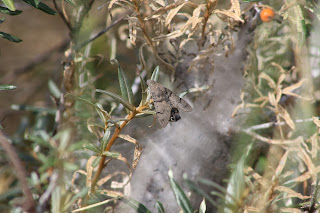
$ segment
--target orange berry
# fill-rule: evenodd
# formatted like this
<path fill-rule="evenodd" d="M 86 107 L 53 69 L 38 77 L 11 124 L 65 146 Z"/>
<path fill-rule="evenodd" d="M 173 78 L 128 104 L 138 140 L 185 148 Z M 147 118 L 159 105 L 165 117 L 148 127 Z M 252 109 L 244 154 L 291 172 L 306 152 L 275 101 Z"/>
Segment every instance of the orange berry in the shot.
<path fill-rule="evenodd" d="M 260 14 L 260 17 L 263 22 L 268 22 L 272 21 L 275 15 L 274 11 L 272 9 L 266 8 L 267 9 L 263 9 Z"/>

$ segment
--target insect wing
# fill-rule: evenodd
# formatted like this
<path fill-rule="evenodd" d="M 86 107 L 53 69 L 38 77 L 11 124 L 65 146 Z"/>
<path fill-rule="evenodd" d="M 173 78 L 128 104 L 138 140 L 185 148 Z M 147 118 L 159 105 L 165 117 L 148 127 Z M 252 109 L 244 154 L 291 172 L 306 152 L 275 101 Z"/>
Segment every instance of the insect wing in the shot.
<path fill-rule="evenodd" d="M 168 123 L 170 119 L 171 113 L 171 109 L 172 107 L 169 98 L 172 92 L 158 83 L 152 80 L 148 80 L 147 82 L 153 101 L 155 108 L 157 119 L 162 127 L 164 128 Z"/>
<path fill-rule="evenodd" d="M 182 110 L 186 112 L 188 112 L 192 111 L 192 107 L 184 100 L 176 95 L 172 94 L 171 94 L 169 98 L 170 102 L 171 102 L 172 106 Z"/>
<path fill-rule="evenodd" d="M 159 122 L 162 128 L 166 127 L 170 119 L 171 113 L 171 108 L 169 104 L 169 107 L 165 101 L 160 101 L 162 102 L 154 102 L 155 109 L 158 122 Z"/>

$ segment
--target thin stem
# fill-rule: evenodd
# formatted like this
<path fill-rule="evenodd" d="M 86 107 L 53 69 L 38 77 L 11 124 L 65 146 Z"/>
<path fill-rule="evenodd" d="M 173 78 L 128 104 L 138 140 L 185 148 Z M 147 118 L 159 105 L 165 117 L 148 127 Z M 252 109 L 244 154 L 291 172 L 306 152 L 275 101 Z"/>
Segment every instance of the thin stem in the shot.
<path fill-rule="evenodd" d="M 120 126 L 116 128 L 104 151 L 110 151 L 111 148 L 121 131 L 128 123 L 130 121 L 139 113 L 144 109 L 147 107 L 145 106 L 141 106 L 137 108 L 136 109 L 136 110 L 130 113 L 126 118 L 127 120 L 123 122 Z M 105 166 L 105 162 L 106 156 L 102 156 L 101 160 L 100 161 L 99 166 L 95 175 L 93 179 L 91 187 L 91 191 L 93 192 L 96 185 L 103 169 Z"/>
<path fill-rule="evenodd" d="M 31 190 L 29 188 L 27 180 L 27 173 L 25 169 L 25 165 L 23 163 L 19 158 L 17 153 L 15 149 L 8 139 L 1 130 L 0 132 L 0 144 L 4 151 L 6 152 L 10 162 L 12 163 L 13 168 L 12 168 L 21 184 L 22 191 L 25 197 L 25 199 L 22 207 L 25 211 L 26 212 L 36 212 L 36 207 L 35 202 L 33 198 Z"/>
<path fill-rule="evenodd" d="M 145 23 L 141 14 L 139 10 L 139 6 L 137 2 L 135 1 L 134 0 L 135 10 L 135 11 L 137 14 L 138 19 L 140 23 L 140 27 L 143 33 L 145 39 L 150 47 L 151 47 L 152 51 L 158 60 L 165 65 L 174 73 L 175 71 L 174 67 L 170 64 L 164 61 L 158 54 L 156 48 L 153 44 L 153 42 L 151 38 L 149 36 L 147 32 L 145 27 Z"/>
<path fill-rule="evenodd" d="M 57 4 L 56 0 L 53 0 L 53 5 L 54 3 L 55 8 L 58 12 L 63 21 L 66 25 L 70 31 L 71 33 L 72 31 L 72 27 L 70 23 L 67 19 L 63 13 L 59 8 Z"/>
<path fill-rule="evenodd" d="M 125 13 L 125 14 L 111 24 L 103 30 L 98 33 L 98 34 L 91 38 L 81 43 L 74 48 L 75 50 L 76 51 L 77 51 L 86 45 L 95 40 L 108 31 L 114 26 L 120 22 L 122 20 L 129 14 L 127 13 Z"/>

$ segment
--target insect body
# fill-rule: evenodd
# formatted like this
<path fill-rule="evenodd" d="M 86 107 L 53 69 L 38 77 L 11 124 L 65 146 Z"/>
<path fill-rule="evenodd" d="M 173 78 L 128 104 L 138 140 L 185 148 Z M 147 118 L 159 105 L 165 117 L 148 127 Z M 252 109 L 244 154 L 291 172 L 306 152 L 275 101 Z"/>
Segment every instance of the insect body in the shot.
<path fill-rule="evenodd" d="M 169 121 L 177 121 L 181 119 L 180 115 L 179 114 L 179 109 L 188 112 L 192 111 L 192 107 L 184 100 L 176 95 L 172 93 L 173 92 L 160 84 L 152 80 L 148 80 L 147 82 L 153 101 L 155 108 L 157 118 L 160 124 L 163 128 L 167 125 Z"/>

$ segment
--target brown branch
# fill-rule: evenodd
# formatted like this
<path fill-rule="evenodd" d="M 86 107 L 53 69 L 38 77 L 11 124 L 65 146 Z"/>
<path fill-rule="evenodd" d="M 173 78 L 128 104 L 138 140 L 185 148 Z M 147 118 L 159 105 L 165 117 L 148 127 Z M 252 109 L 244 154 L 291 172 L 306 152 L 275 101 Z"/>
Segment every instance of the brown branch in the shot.
<path fill-rule="evenodd" d="M 68 28 L 71 33 L 72 31 L 72 27 L 70 23 L 67 19 L 63 13 L 58 7 L 56 0 L 53 0 L 53 5 L 54 3 L 55 8 L 59 14 L 63 21 L 66 25 Z"/>
<path fill-rule="evenodd" d="M 118 137 L 121 131 L 128 123 L 130 121 L 140 112 L 145 108 L 145 106 L 141 106 L 136 109 L 136 110 L 132 112 L 127 116 L 125 121 L 118 127 L 115 130 L 105 149 L 105 151 L 110 151 L 111 148 L 113 144 Z M 105 166 L 105 162 L 106 156 L 102 156 L 101 160 L 100 161 L 99 166 L 95 175 L 93 179 L 91 187 L 91 191 L 93 192 L 97 182 L 100 176 L 102 171 Z"/>
<path fill-rule="evenodd" d="M 147 31 L 145 27 L 145 23 L 143 19 L 142 15 L 139 10 L 139 6 L 137 1 L 134 1 L 135 9 L 135 11 L 137 14 L 138 19 L 140 23 L 140 27 L 143 33 L 144 37 L 148 44 L 151 48 L 153 53 L 160 62 L 162 63 L 169 69 L 173 72 L 174 75 L 175 71 L 175 68 L 170 64 L 166 62 L 161 58 L 157 52 L 156 48 L 153 44 L 153 42 L 149 35 L 148 35 Z"/>
<path fill-rule="evenodd" d="M 8 157 L 13 167 L 13 171 L 16 171 L 16 175 L 21 184 L 22 190 L 25 196 L 25 200 L 23 205 L 23 209 L 27 212 L 36 212 L 36 207 L 35 202 L 33 198 L 32 193 L 28 186 L 26 172 L 25 167 L 19 158 L 14 148 L 11 144 L 8 139 L 4 134 L 3 131 L 0 131 L 0 144 L 7 154 Z"/>
<path fill-rule="evenodd" d="M 74 48 L 75 51 L 77 51 L 91 42 L 95 40 L 111 29 L 111 28 L 117 24 L 126 17 L 129 13 L 128 11 L 127 13 L 126 13 L 122 16 L 107 27 L 103 30 L 98 33 L 98 34 L 91 38 L 81 43 Z"/>

